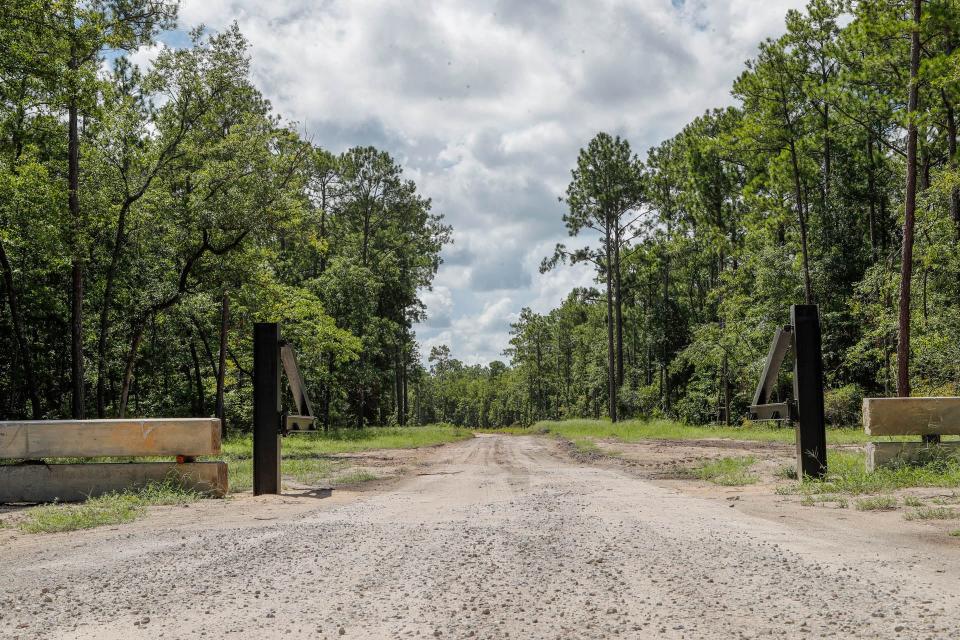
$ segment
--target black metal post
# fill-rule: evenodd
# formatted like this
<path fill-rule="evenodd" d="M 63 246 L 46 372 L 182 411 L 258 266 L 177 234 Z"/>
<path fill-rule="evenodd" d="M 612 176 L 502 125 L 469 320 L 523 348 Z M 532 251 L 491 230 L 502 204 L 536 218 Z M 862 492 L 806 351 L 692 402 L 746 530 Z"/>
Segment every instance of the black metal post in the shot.
<path fill-rule="evenodd" d="M 823 478 L 827 471 L 825 421 L 824 412 L 824 390 L 819 313 L 817 305 L 792 305 L 791 310 L 795 361 L 794 374 L 794 397 L 796 401 L 799 420 L 796 432 L 798 478 L 806 477 Z"/>
<path fill-rule="evenodd" d="M 280 379 L 280 340 L 278 323 L 256 323 L 254 329 L 253 385 L 254 389 L 253 406 L 253 495 L 272 494 L 280 494 L 280 430 L 281 410 Z"/>

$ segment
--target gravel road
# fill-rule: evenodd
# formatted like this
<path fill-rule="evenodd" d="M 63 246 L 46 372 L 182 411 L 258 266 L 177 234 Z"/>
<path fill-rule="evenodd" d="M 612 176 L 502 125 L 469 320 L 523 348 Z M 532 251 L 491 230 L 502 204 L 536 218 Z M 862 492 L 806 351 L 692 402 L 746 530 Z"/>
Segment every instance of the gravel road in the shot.
<path fill-rule="evenodd" d="M 845 536 L 835 528 L 799 530 L 787 520 L 744 513 L 731 502 L 692 496 L 609 468 L 581 465 L 566 459 L 555 442 L 545 438 L 482 436 L 435 450 L 421 474 L 345 499 L 319 499 L 298 511 L 232 523 L 184 510 L 182 527 L 170 518 L 158 525 L 23 538 L 0 548 L 0 637 L 9 638 L 397 638 L 420 637 L 463 638 L 959 638 L 957 545 L 922 542 L 914 549 L 883 537 Z"/>

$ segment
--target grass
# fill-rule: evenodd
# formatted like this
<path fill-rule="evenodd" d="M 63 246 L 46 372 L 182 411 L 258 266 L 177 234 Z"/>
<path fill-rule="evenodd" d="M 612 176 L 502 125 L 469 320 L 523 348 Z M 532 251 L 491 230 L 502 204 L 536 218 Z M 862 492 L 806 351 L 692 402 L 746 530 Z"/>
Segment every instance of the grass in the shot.
<path fill-rule="evenodd" d="M 691 471 L 695 477 L 725 486 L 741 486 L 756 483 L 758 478 L 747 470 L 755 463 L 755 459 L 751 456 L 744 457 L 728 457 L 704 463 Z"/>
<path fill-rule="evenodd" d="M 912 507 L 922 507 L 926 504 L 920 499 L 914 496 L 906 496 L 903 501 L 905 506 Z"/>
<path fill-rule="evenodd" d="M 766 442 L 791 443 L 795 441 L 794 429 L 787 427 L 778 427 L 768 423 L 750 423 L 740 427 L 710 426 L 695 426 L 665 419 L 647 420 L 628 420 L 615 423 L 605 420 L 576 419 L 560 421 L 540 421 L 528 427 L 509 427 L 492 432 L 519 435 L 554 434 L 571 440 L 593 438 L 602 439 L 607 438 L 630 443 L 649 439 L 690 440 L 714 438 Z M 864 443 L 876 439 L 868 437 L 859 427 L 827 430 L 828 443 L 835 445 Z"/>
<path fill-rule="evenodd" d="M 379 479 L 378 476 L 368 471 L 362 469 L 358 469 L 349 472 L 336 478 L 334 482 L 338 485 L 353 485 Z"/>
<path fill-rule="evenodd" d="M 412 427 L 372 427 L 364 429 L 342 429 L 325 434 L 321 433 L 290 436 L 282 440 L 281 476 L 291 479 L 300 484 L 315 485 L 329 480 L 349 464 L 345 459 L 337 459 L 338 455 L 381 449 L 409 449 L 447 443 L 472 438 L 472 431 L 464 428 L 441 424 Z M 229 438 L 222 446 L 223 458 L 228 464 L 230 492 L 249 491 L 252 487 L 252 435 Z M 346 483 L 338 479 L 341 484 L 354 484 L 365 481 L 356 479 Z"/>
<path fill-rule="evenodd" d="M 401 449 L 422 447 L 453 442 L 471 438 L 473 433 L 468 429 L 443 424 L 412 427 L 373 427 L 362 429 L 341 429 L 325 434 L 321 433 L 291 436 L 283 439 L 283 457 L 287 459 L 358 452 L 379 449 Z M 223 444 L 222 451 L 227 458 L 236 458 L 250 457 L 252 453 L 252 435 L 227 439 Z"/>
<path fill-rule="evenodd" d="M 921 507 L 904 515 L 906 520 L 947 520 L 960 518 L 960 511 L 946 507 Z"/>
<path fill-rule="evenodd" d="M 782 465 L 774 472 L 774 476 L 779 479 L 786 480 L 795 480 L 797 477 L 796 467 L 793 465 Z"/>
<path fill-rule="evenodd" d="M 814 506 L 821 504 L 833 503 L 835 508 L 844 509 L 848 508 L 849 504 L 847 498 L 840 496 L 828 495 L 808 495 L 803 497 L 800 502 L 801 506 Z"/>
<path fill-rule="evenodd" d="M 876 496 L 857 500 L 856 503 L 856 509 L 862 511 L 888 511 L 896 509 L 898 502 L 896 498 L 891 496 Z"/>
<path fill-rule="evenodd" d="M 956 458 L 943 456 L 915 466 L 905 464 L 888 468 L 881 468 L 869 474 L 865 469 L 863 453 L 855 452 L 833 451 L 828 456 L 829 472 L 823 480 L 807 479 L 798 483 L 778 487 L 777 492 L 781 494 L 795 494 L 806 495 L 836 493 L 852 495 L 859 495 L 889 493 L 895 490 L 914 487 L 960 487 L 960 462 Z"/>
<path fill-rule="evenodd" d="M 27 533 L 47 533 L 71 531 L 130 522 L 143 515 L 147 506 L 183 504 L 195 502 L 201 498 L 201 494 L 186 490 L 172 483 L 153 483 L 139 490 L 106 494 L 75 505 L 51 504 L 39 506 L 28 511 L 25 518 L 18 522 L 19 529 Z"/>

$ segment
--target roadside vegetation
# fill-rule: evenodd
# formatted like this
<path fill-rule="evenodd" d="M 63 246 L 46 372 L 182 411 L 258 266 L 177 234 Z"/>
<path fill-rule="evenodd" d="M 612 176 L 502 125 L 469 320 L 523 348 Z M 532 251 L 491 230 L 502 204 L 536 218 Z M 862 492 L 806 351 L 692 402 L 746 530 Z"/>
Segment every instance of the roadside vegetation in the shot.
<path fill-rule="evenodd" d="M 150 484 L 138 490 L 106 494 L 78 504 L 51 504 L 39 506 L 29 510 L 24 518 L 18 521 L 16 526 L 22 531 L 28 533 L 50 533 L 71 531 L 132 522 L 145 513 L 147 507 L 156 506 L 190 504 L 201 499 L 202 495 L 196 492 L 184 489 L 176 484 L 167 482 Z"/>
<path fill-rule="evenodd" d="M 750 467 L 752 467 L 757 460 L 751 456 L 743 457 L 728 457 L 703 463 L 693 470 L 693 476 L 723 486 L 742 486 L 756 483 L 759 479 L 757 475 L 749 472 Z"/>
<path fill-rule="evenodd" d="M 960 488 L 960 462 L 955 458 L 945 456 L 926 464 L 914 465 L 902 465 L 869 472 L 865 470 L 863 453 L 857 452 L 832 451 L 828 457 L 829 473 L 823 480 L 810 479 L 778 487 L 777 492 L 781 494 L 797 494 L 802 495 L 833 494 L 860 495 L 889 493 L 900 489 L 930 487 Z"/>
<path fill-rule="evenodd" d="M 362 478 L 359 471 L 351 470 L 349 458 L 340 457 L 346 454 L 382 449 L 406 449 L 433 446 L 471 438 L 473 434 L 469 429 L 441 424 L 416 427 L 392 427 L 357 429 L 341 429 L 334 432 L 289 436 L 282 441 L 281 476 L 298 484 L 313 485 L 324 482 L 332 484 L 356 484 L 377 477 L 368 473 L 369 477 Z M 230 491 L 236 493 L 250 490 L 252 486 L 252 435 L 228 439 L 223 445 L 223 458 L 228 464 Z"/>
<path fill-rule="evenodd" d="M 651 439 L 676 440 L 700 440 L 710 438 L 767 442 L 794 443 L 795 437 L 793 428 L 776 426 L 770 423 L 747 423 L 739 427 L 689 425 L 673 420 L 662 419 L 644 420 L 627 420 L 614 423 L 608 420 L 574 419 L 561 421 L 539 421 L 528 427 L 509 427 L 486 431 L 496 433 L 507 433 L 518 435 L 552 434 L 571 440 L 593 439 L 597 440 L 608 439 L 628 443 Z M 871 439 L 858 428 L 832 428 L 827 431 L 828 444 L 836 445 L 865 443 Z"/>

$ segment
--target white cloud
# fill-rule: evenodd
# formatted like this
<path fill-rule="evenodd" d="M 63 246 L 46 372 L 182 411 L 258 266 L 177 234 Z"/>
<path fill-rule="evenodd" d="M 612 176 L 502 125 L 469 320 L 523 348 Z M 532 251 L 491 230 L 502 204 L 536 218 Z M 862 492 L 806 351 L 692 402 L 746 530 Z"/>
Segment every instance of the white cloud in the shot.
<path fill-rule="evenodd" d="M 802 7 L 806 0 L 599 0 L 587 4 L 557 0 L 463 0 L 439 3 L 428 0 L 182 0 L 181 22 L 184 29 L 202 22 L 217 30 L 236 20 L 251 43 L 255 80 L 283 116 L 299 122 L 316 142 L 337 152 L 353 144 L 373 144 L 392 153 L 455 229 L 456 246 L 448 248 L 433 291 L 424 295 L 431 320 L 417 328 L 427 354 L 430 346 L 447 342 L 457 357 L 469 363 L 496 358 L 507 343 L 508 322 L 525 305 L 544 312 L 561 301 L 572 287 L 593 284 L 589 267 L 563 267 L 541 276 L 537 266 L 558 240 L 567 242 L 558 195 L 562 196 L 578 151 L 599 129 L 627 136 L 638 153 L 670 136 L 703 110 L 730 103 L 729 86 L 762 38 L 782 32 L 786 9 Z"/>

